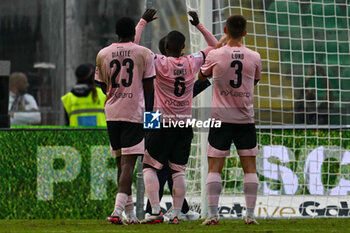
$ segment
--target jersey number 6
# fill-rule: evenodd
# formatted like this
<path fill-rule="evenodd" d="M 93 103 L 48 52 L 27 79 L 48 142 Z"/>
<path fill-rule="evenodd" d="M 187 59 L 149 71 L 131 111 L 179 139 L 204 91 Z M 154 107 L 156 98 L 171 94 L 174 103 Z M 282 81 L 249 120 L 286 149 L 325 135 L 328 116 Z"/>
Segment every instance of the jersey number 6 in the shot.
<path fill-rule="evenodd" d="M 122 79 L 122 85 L 125 87 L 129 87 L 132 83 L 133 75 L 134 61 L 129 58 L 123 60 L 122 65 L 125 66 L 128 64 L 129 64 L 128 69 L 127 67 L 126 71 L 129 75 L 129 79 L 128 80 L 124 79 Z M 116 65 L 116 69 L 111 78 L 112 88 L 117 88 L 120 86 L 117 82 L 116 84 L 116 79 L 121 69 L 121 65 L 119 61 L 117 60 L 112 60 L 110 64 L 110 68 L 113 68 L 115 64 Z"/>
<path fill-rule="evenodd" d="M 184 94 L 186 88 L 185 83 L 184 84 L 185 78 L 183 77 L 178 77 L 175 79 L 174 88 L 175 86 L 174 92 L 175 96 L 180 97 Z M 181 86 L 181 92 L 180 90 L 179 86 L 180 88 Z"/>

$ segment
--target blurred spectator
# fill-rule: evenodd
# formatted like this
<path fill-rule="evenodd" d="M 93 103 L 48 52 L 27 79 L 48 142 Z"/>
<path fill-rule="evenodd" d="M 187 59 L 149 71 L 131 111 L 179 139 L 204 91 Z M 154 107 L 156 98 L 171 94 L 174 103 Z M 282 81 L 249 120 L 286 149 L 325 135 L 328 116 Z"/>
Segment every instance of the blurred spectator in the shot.
<path fill-rule="evenodd" d="M 77 82 L 70 92 L 64 95 L 61 99 L 63 103 L 65 109 L 66 115 L 66 125 L 73 126 L 106 126 L 106 121 L 104 111 L 104 105 L 106 97 L 101 88 L 95 86 L 94 78 L 95 72 L 95 67 L 91 64 L 83 64 L 78 66 L 75 72 Z"/>
<path fill-rule="evenodd" d="M 40 124 L 41 120 L 41 117 L 38 106 L 36 101 L 32 95 L 26 93 L 29 86 L 27 77 L 24 73 L 16 72 L 11 74 L 9 84 L 10 88 L 9 105 L 9 112 L 11 125 L 27 125 Z"/>

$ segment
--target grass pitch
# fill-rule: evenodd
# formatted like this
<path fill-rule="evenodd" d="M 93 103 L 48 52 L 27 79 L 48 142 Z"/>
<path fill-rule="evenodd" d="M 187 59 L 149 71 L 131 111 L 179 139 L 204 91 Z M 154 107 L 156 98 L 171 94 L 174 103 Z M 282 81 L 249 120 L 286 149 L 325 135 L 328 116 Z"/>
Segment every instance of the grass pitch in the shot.
<path fill-rule="evenodd" d="M 104 220 L 0 220 L 0 232 L 15 233 L 63 233 L 67 232 L 72 233 L 78 232 L 83 233 L 91 233 L 95 232 L 102 233 L 118 232 L 143 233 L 159 233 L 164 232 L 168 233 L 177 232 L 201 233 L 212 232 L 251 232 L 263 232 L 267 233 L 280 232 L 338 232 L 350 232 L 350 219 L 302 219 L 280 220 L 259 220 L 260 225 L 256 226 L 244 225 L 243 220 L 220 220 L 220 224 L 216 226 L 204 226 L 200 225 L 202 221 L 182 222 L 178 225 L 170 225 L 166 223 L 153 225 L 145 225 L 121 226 L 113 225 Z"/>

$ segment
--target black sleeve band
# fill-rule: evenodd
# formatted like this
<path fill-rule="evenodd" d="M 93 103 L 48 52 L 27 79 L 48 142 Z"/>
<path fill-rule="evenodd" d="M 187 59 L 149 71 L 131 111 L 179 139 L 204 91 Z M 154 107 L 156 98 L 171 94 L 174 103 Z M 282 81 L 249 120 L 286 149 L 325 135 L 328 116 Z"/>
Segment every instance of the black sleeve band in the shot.
<path fill-rule="evenodd" d="M 95 84 L 97 85 L 101 85 L 105 82 L 102 82 L 95 80 Z"/>
<path fill-rule="evenodd" d="M 100 87 L 102 90 L 105 95 L 107 91 L 107 85 L 103 82 L 102 82 L 95 80 L 95 82 L 96 86 Z"/>
<path fill-rule="evenodd" d="M 155 76 L 149 77 L 144 78 L 143 81 L 147 79 L 152 79 L 156 78 L 156 74 Z"/>
<path fill-rule="evenodd" d="M 203 51 L 199 51 L 202 53 L 203 57 L 203 65 L 205 62 L 206 56 L 204 52 Z"/>

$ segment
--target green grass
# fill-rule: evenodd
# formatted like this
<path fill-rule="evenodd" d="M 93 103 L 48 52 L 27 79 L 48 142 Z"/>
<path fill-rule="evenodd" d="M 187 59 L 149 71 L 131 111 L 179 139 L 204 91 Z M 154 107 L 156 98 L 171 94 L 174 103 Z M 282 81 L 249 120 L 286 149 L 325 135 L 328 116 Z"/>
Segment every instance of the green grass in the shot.
<path fill-rule="evenodd" d="M 0 220 L 0 232 L 4 232 L 13 233 L 17 232 L 24 233 L 43 233 L 63 233 L 68 232 L 72 233 L 76 232 L 87 233 L 98 232 L 102 233 L 117 232 L 128 232 L 132 233 L 139 232 L 145 233 L 150 232 L 159 233 L 164 232 L 168 233 L 175 232 L 185 232 L 194 233 L 198 232 L 202 233 L 211 232 L 227 232 L 231 233 L 236 232 L 262 232 L 266 233 L 279 232 L 337 232 L 350 232 L 350 219 L 293 219 L 291 220 L 259 220 L 260 225 L 256 226 L 250 226 L 244 225 L 242 220 L 220 220 L 220 225 L 216 226 L 201 226 L 201 221 L 185 222 L 181 222 L 180 225 L 169 225 L 166 223 L 154 225 L 145 225 L 123 226 L 112 225 L 104 220 Z"/>

